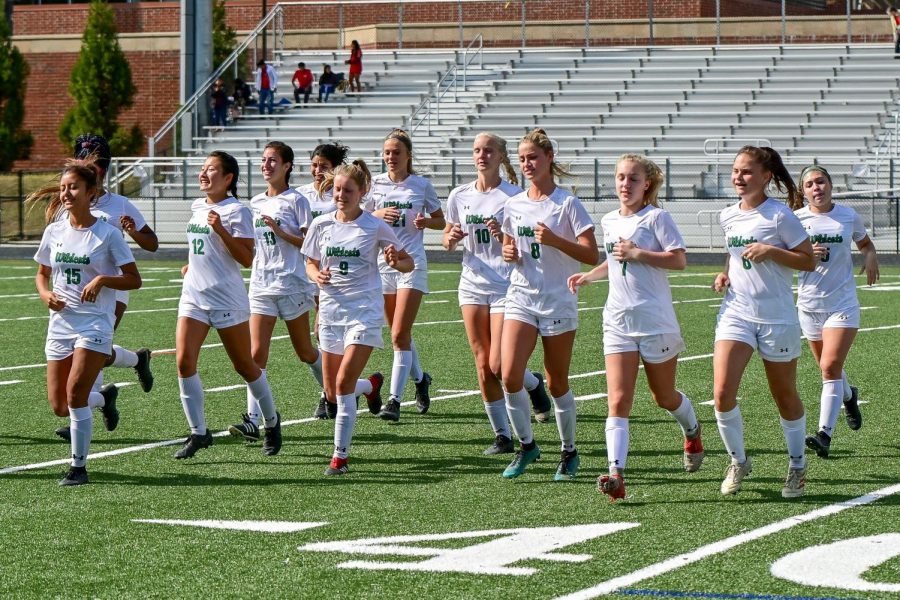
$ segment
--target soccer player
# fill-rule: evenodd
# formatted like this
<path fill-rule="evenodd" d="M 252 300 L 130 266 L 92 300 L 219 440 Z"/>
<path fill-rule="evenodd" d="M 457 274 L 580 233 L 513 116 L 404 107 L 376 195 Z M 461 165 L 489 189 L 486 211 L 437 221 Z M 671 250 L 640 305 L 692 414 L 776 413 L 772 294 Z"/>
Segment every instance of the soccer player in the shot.
<path fill-rule="evenodd" d="M 593 222 L 577 197 L 556 185 L 555 177 L 568 174 L 556 161 L 554 144 L 542 129 L 535 129 L 523 137 L 518 147 L 519 164 L 524 176 L 531 181 L 528 190 L 508 199 L 502 226 L 504 235 L 503 258 L 513 266 L 506 302 L 501 344 L 501 368 L 507 412 L 513 429 L 521 445 L 514 458 L 502 475 L 507 478 L 519 477 L 541 454 L 534 440 L 523 376 L 539 335 L 542 341 L 547 382 L 555 407 L 556 422 L 561 440 L 561 454 L 554 480 L 560 481 L 572 480 L 576 475 L 580 462 L 575 444 L 576 410 L 574 395 L 569 387 L 568 376 L 578 319 L 577 297 L 567 289 L 567 279 L 579 270 L 579 263 L 595 265 L 599 258 Z"/>
<path fill-rule="evenodd" d="M 767 147 L 744 146 L 738 153 L 733 164 L 732 183 L 741 201 L 721 211 L 720 222 L 724 232 L 727 252 L 725 270 L 716 276 L 712 289 L 725 294 L 717 319 L 714 352 L 714 392 L 715 414 L 720 434 L 731 459 L 720 488 L 722 495 L 736 494 L 741 488 L 743 480 L 751 471 L 752 463 L 744 447 L 743 420 L 737 402 L 737 393 L 741 378 L 754 351 L 758 351 L 762 359 L 769 387 L 778 409 L 789 456 L 789 469 L 782 491 L 784 498 L 800 497 L 804 494 L 806 474 L 805 440 L 806 416 L 796 385 L 797 358 L 801 355 L 801 335 L 791 288 L 793 270 L 809 271 L 815 268 L 812 245 L 801 223 L 791 210 L 802 207 L 802 197 L 777 152 Z M 778 190 L 788 192 L 788 206 L 768 196 L 767 190 L 773 183 Z"/>
<path fill-rule="evenodd" d="M 505 139 L 491 133 L 479 133 L 473 142 L 473 157 L 478 175 L 476 180 L 452 190 L 447 201 L 447 223 L 444 230 L 443 246 L 452 251 L 461 241 L 463 245 L 463 266 L 458 290 L 459 302 L 470 346 L 474 356 L 485 409 L 495 436 L 494 443 L 483 452 L 486 456 L 514 452 L 500 377 L 500 343 L 506 294 L 509 285 L 510 265 L 503 260 L 501 224 L 507 199 L 520 193 L 515 172 L 510 163 Z M 552 408 L 540 374 L 526 370 L 524 384 L 530 395 L 537 420 L 542 422 L 548 419 Z M 506 170 L 508 182 L 500 178 L 500 166 Z"/>
<path fill-rule="evenodd" d="M 236 371 L 248 384 L 248 391 L 260 407 L 265 427 L 263 453 L 271 457 L 279 452 L 282 444 L 281 422 L 265 372 L 255 362 L 252 354 L 249 322 L 250 306 L 240 269 L 251 267 L 254 247 L 254 231 L 251 211 L 236 199 L 239 168 L 236 159 L 225 152 L 215 151 L 210 153 L 199 174 L 200 189 L 206 196 L 195 200 L 191 207 L 192 215 L 187 227 L 189 262 L 182 270 L 184 281 L 178 312 L 176 332 L 176 359 L 182 405 L 191 431 L 183 446 L 174 456 L 178 459 L 191 458 L 200 449 L 209 447 L 212 443 L 212 436 L 207 427 L 204 408 L 204 392 L 197 368 L 201 347 L 211 327 L 215 328 Z"/>
<path fill-rule="evenodd" d="M 865 273 L 868 285 L 874 284 L 880 277 L 875 247 L 867 234 L 861 217 L 850 207 L 834 204 L 832 197 L 832 183 L 830 175 L 825 168 L 815 165 L 804 168 L 800 176 L 801 189 L 808 205 L 795 211 L 813 244 L 813 253 L 816 260 L 815 271 L 800 272 L 797 304 L 800 325 L 823 375 L 818 432 L 806 438 L 806 446 L 823 458 L 828 456 L 841 404 L 845 407 L 846 421 L 851 430 L 858 430 L 862 424 L 857 388 L 850 385 L 843 367 L 859 327 L 860 309 L 855 287 L 851 254 L 851 239 L 865 258 L 861 273 Z"/>
<path fill-rule="evenodd" d="M 382 374 L 376 372 L 367 379 L 359 379 L 373 349 L 383 347 L 381 331 L 384 323 L 379 257 L 383 256 L 386 265 L 401 272 L 411 272 L 414 267 L 413 259 L 402 249 L 398 250 L 398 239 L 391 227 L 360 207 L 369 183 L 369 173 L 363 161 L 355 161 L 350 165 L 337 166 L 329 177 L 333 177 L 333 195 L 338 210 L 313 219 L 301 250 L 307 258 L 307 274 L 320 288 L 320 319 L 319 338 L 322 351 L 325 388 L 330 400 L 336 400 L 338 408 L 335 424 L 333 457 L 325 475 L 343 475 L 349 471 L 348 457 L 357 410 L 357 395 L 365 395 L 370 412 L 377 415 L 381 407 Z"/>
<path fill-rule="evenodd" d="M 629 449 L 629 419 L 633 405 L 639 363 L 643 363 L 653 400 L 679 423 L 684 437 L 683 467 L 687 472 L 696 472 L 704 459 L 700 425 L 690 400 L 675 387 L 678 355 L 685 347 L 673 306 L 666 270 L 682 270 L 686 267 L 685 244 L 671 216 L 659 207 L 657 196 L 664 177 L 659 167 L 643 155 L 624 154 L 616 162 L 615 183 L 620 206 L 603 217 L 601 221 L 607 260 L 588 273 L 571 275 L 569 288 L 575 293 L 580 285 L 609 276 L 609 292 L 603 312 L 603 337 L 609 413 L 605 426 L 609 473 L 598 478 L 598 490 L 608 495 L 611 502 L 625 497 L 624 473 Z"/>
<path fill-rule="evenodd" d="M 48 399 L 56 415 L 71 418 L 70 444 L 72 455 L 71 467 L 59 484 L 65 487 L 89 483 L 85 464 L 93 430 L 92 408 L 100 408 L 107 431 L 115 430 L 120 420 L 116 406 L 117 389 L 111 385 L 99 392 L 91 390 L 111 352 L 115 318 L 116 290 L 131 290 L 141 287 L 141 279 L 131 251 L 121 234 L 116 228 L 91 213 L 91 205 L 100 191 L 97 172 L 91 161 L 70 161 L 63 171 L 58 185 L 37 191 L 30 197 L 30 201 L 45 199 L 55 190 L 46 211 L 47 226 L 34 259 L 39 265 L 35 281 L 40 298 L 51 309 L 46 343 Z"/>
<path fill-rule="evenodd" d="M 423 240 L 424 228 L 442 230 L 445 225 L 444 216 L 434 188 L 428 180 L 414 173 L 412 163 L 412 141 L 407 132 L 395 128 L 384 140 L 382 157 L 388 168 L 387 172 L 375 176 L 372 182 L 371 197 L 365 208 L 394 228 L 401 246 L 413 257 L 415 269 L 407 273 L 399 272 L 388 265 L 383 256 L 379 258 L 386 317 L 390 328 L 394 355 L 389 398 L 378 416 L 385 420 L 398 421 L 400 416 L 400 401 L 408 378 L 412 377 L 416 388 L 415 400 L 418 412 L 424 414 L 429 410 L 431 376 L 422 370 L 416 348 L 411 335 L 413 325 L 423 297 L 428 292 L 427 275 L 427 263 Z"/>
<path fill-rule="evenodd" d="M 265 146 L 261 163 L 261 171 L 269 189 L 251 199 L 250 206 L 252 212 L 255 237 L 255 246 L 249 291 L 251 352 L 255 363 L 265 372 L 274 328 L 278 317 L 284 320 L 295 352 L 302 362 L 307 364 L 321 389 L 322 385 L 321 353 L 314 347 L 310 338 L 309 312 L 314 306 L 315 285 L 306 276 L 304 259 L 300 252 L 306 230 L 311 220 L 308 200 L 288 184 L 294 160 L 293 150 L 283 142 L 273 141 Z M 259 424 L 262 417 L 254 392 L 248 386 L 247 395 L 247 413 L 242 416 L 242 422 L 228 428 L 231 435 L 258 442 L 260 436 Z"/>

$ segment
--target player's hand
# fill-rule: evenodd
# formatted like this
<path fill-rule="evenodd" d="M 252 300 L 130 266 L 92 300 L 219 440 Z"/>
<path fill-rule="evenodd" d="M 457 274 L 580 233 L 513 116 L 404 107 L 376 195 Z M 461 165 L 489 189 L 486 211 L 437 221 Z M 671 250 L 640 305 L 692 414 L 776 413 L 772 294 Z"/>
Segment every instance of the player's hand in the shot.
<path fill-rule="evenodd" d="M 325 269 L 321 269 L 318 274 L 316 278 L 316 282 L 319 287 L 323 287 L 330 283 L 331 278 L 331 274 L 330 267 L 326 267 Z"/>
<path fill-rule="evenodd" d="M 188 271 L 189 265 L 185 265 L 181 267 L 181 275 L 183 279 L 186 275 Z"/>
<path fill-rule="evenodd" d="M 825 259 L 826 259 L 829 253 L 829 248 L 820 244 L 821 243 L 816 242 L 813 246 L 813 255 L 816 261 L 820 262 Z"/>
<path fill-rule="evenodd" d="M 535 231 L 535 239 L 537 243 L 550 246 L 555 246 L 558 239 L 560 239 L 553 231 L 542 222 L 538 222 Z"/>
<path fill-rule="evenodd" d="M 502 256 L 505 262 L 515 262 L 519 260 L 519 253 L 516 244 L 505 244 L 502 249 Z"/>
<path fill-rule="evenodd" d="M 618 242 L 614 243 L 612 256 L 619 262 L 629 262 L 636 261 L 638 256 L 638 248 L 633 241 L 624 239 L 620 237 Z"/>
<path fill-rule="evenodd" d="M 136 225 L 134 220 L 131 216 L 124 215 L 120 217 L 120 224 L 123 230 L 127 233 L 131 235 L 136 231 Z"/>
<path fill-rule="evenodd" d="M 752 243 L 745 247 L 742 257 L 747 259 L 755 263 L 759 263 L 767 259 L 768 253 L 772 246 L 760 243 Z"/>
<path fill-rule="evenodd" d="M 384 248 L 383 253 L 386 262 L 390 267 L 395 267 L 399 259 L 399 253 L 394 245 L 390 244 Z"/>
<path fill-rule="evenodd" d="M 503 236 L 500 222 L 493 216 L 486 219 L 484 223 L 490 232 L 492 236 L 501 241 Z"/>
<path fill-rule="evenodd" d="M 280 237 L 282 232 L 281 228 L 276 220 L 270 216 L 266 215 L 260 215 L 264 223 L 273 230 L 274 233 Z"/>
<path fill-rule="evenodd" d="M 52 310 L 57 312 L 65 308 L 66 304 L 58 295 L 51 291 L 41 294 L 41 300 Z"/>
<path fill-rule="evenodd" d="M 572 275 L 568 278 L 567 283 L 569 289 L 573 294 L 577 294 L 578 288 L 586 283 L 586 273 L 577 273 Z"/>
<path fill-rule="evenodd" d="M 868 254 L 866 257 L 865 262 L 860 271 L 860 274 L 866 273 L 867 285 L 871 286 L 880 279 L 880 273 L 876 257 L 872 254 Z"/>
<path fill-rule="evenodd" d="M 220 215 L 216 212 L 211 210 L 208 214 L 207 222 L 218 235 L 225 231 L 224 227 L 222 224 Z"/>
<path fill-rule="evenodd" d="M 393 225 L 400 217 L 400 210 L 396 207 L 388 207 L 383 210 L 383 217 L 384 221 L 390 225 Z"/>
<path fill-rule="evenodd" d="M 103 285 L 101 277 L 96 277 L 89 282 L 83 289 L 81 296 L 81 302 L 87 302 L 94 303 L 98 297 L 100 292 L 104 286 Z"/>
<path fill-rule="evenodd" d="M 722 272 L 717 275 L 712 286 L 712 288 L 715 292 L 720 293 L 724 292 L 729 285 L 730 287 L 730 280 L 728 277 L 727 273 Z"/>
<path fill-rule="evenodd" d="M 417 229 L 421 230 L 425 229 L 426 225 L 426 218 L 423 213 L 419 212 L 416 216 L 414 220 L 414 225 Z"/>
<path fill-rule="evenodd" d="M 447 241 L 451 244 L 456 244 L 461 240 L 468 235 L 468 234 L 463 231 L 460 224 L 456 223 L 452 225 L 452 226 L 449 232 L 447 232 Z"/>

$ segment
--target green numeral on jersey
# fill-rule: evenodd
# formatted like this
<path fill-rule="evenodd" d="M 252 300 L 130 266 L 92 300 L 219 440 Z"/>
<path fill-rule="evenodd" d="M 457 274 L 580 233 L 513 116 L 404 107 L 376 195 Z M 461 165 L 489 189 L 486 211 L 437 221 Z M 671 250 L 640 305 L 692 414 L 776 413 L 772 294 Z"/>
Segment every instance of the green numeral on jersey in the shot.
<path fill-rule="evenodd" d="M 204 240 L 200 239 L 193 239 L 192 242 L 193 253 L 196 255 L 204 255 Z"/>
<path fill-rule="evenodd" d="M 80 284 L 81 280 L 81 276 L 80 269 L 72 268 L 68 268 L 64 270 L 66 276 L 67 284 L 72 285 L 76 285 Z"/>
<path fill-rule="evenodd" d="M 263 233 L 263 237 L 267 245 L 276 245 L 276 237 L 273 231 L 267 231 Z"/>
<path fill-rule="evenodd" d="M 621 264 L 622 276 L 624 277 L 626 274 L 627 264 L 629 263 L 625 262 L 622 262 Z"/>
<path fill-rule="evenodd" d="M 489 229 L 476 229 L 475 231 L 476 243 L 488 244 L 490 243 L 491 235 Z"/>
<path fill-rule="evenodd" d="M 531 244 L 531 256 L 535 259 L 539 259 L 541 254 L 541 248 L 540 244 L 535 242 Z"/>
<path fill-rule="evenodd" d="M 749 270 L 753 267 L 751 261 L 746 258 L 742 258 L 742 265 L 745 270 Z"/>
<path fill-rule="evenodd" d="M 340 261 L 338 267 L 340 274 L 344 275 L 348 275 L 349 265 L 348 261 Z"/>
<path fill-rule="evenodd" d="M 392 225 L 394 227 L 405 227 L 406 225 L 406 215 L 405 211 L 400 213 L 400 216 L 396 219 Z"/>
<path fill-rule="evenodd" d="M 825 250 L 827 251 L 826 252 L 824 256 L 822 257 L 821 262 L 828 262 L 830 258 L 830 248 Z"/>

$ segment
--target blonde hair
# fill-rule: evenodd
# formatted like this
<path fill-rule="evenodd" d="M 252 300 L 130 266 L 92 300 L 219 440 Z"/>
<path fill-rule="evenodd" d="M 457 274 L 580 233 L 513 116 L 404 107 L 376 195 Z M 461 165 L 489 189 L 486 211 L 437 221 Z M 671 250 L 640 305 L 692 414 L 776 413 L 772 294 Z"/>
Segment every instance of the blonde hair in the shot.
<path fill-rule="evenodd" d="M 60 197 L 60 183 L 63 176 L 69 173 L 75 174 L 78 178 L 86 183 L 88 192 L 92 194 L 91 204 L 93 204 L 100 189 L 95 154 L 85 159 L 67 159 L 64 168 L 54 183 L 45 185 L 28 196 L 25 202 L 30 205 L 29 211 L 39 203 L 47 203 L 45 210 L 45 222 L 49 224 L 59 219 L 64 210 L 62 201 Z"/>
<path fill-rule="evenodd" d="M 518 185 L 518 176 L 511 163 L 508 153 L 506 140 L 495 133 L 489 132 L 480 132 L 475 136 L 475 140 L 479 137 L 486 137 L 494 144 L 501 155 L 501 163 L 505 170 L 507 175 L 507 179 L 513 184 Z"/>
<path fill-rule="evenodd" d="M 622 162 L 634 162 L 640 165 L 644 172 L 646 177 L 651 184 L 644 193 L 643 197 L 644 205 L 652 205 L 659 208 L 658 198 L 658 194 L 664 180 L 664 176 L 662 171 L 657 164 L 642 154 L 626 153 L 620 156 L 616 162 L 616 171 Z"/>
<path fill-rule="evenodd" d="M 399 140 L 406 148 L 408 152 L 407 171 L 410 174 L 415 174 L 413 167 L 413 150 L 412 141 L 409 133 L 402 129 L 394 129 L 385 137 L 384 141 L 395 140 Z"/>
<path fill-rule="evenodd" d="M 555 146 L 553 142 L 542 128 L 536 128 L 528 133 L 521 139 L 520 143 L 530 143 L 539 148 L 547 154 L 554 153 L 554 159 L 551 163 L 551 175 L 555 177 L 565 177 L 572 174 L 564 167 L 555 161 Z"/>
<path fill-rule="evenodd" d="M 321 185 L 322 195 L 328 190 L 333 188 L 335 178 L 339 175 L 345 176 L 351 179 L 360 187 L 362 196 L 365 196 L 369 189 L 371 180 L 371 174 L 364 160 L 360 159 L 356 159 L 349 164 L 342 164 L 336 167 L 325 175 Z"/>

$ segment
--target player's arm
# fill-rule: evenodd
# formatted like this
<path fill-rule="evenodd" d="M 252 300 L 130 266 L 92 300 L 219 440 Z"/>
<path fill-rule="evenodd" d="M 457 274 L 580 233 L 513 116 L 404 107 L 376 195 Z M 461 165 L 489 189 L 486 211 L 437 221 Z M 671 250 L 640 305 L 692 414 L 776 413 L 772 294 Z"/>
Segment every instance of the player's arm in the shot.
<path fill-rule="evenodd" d="M 252 264 L 255 241 L 251 238 L 236 238 L 227 231 L 221 221 L 221 217 L 214 211 L 210 211 L 208 217 L 208 223 L 220 238 L 231 256 L 240 264 L 245 268 L 249 268 Z"/>
<path fill-rule="evenodd" d="M 135 242 L 142 249 L 149 252 L 157 252 L 159 245 L 158 237 L 149 225 L 145 225 L 140 230 L 136 230 L 132 220 L 130 228 L 125 226 L 125 219 L 129 219 L 129 217 L 122 217 L 123 221 L 123 229 Z"/>
<path fill-rule="evenodd" d="M 864 262 L 859 274 L 865 273 L 867 277 L 867 284 L 871 286 L 880 279 L 880 275 L 876 250 L 874 244 L 867 234 L 866 236 L 857 242 L 857 247 L 864 258 Z"/>
<path fill-rule="evenodd" d="M 298 247 L 302 247 L 305 235 L 305 228 L 301 228 L 299 235 L 294 234 L 288 231 L 279 225 L 275 219 L 267 215 L 263 215 L 262 218 L 266 225 L 270 227 L 275 235 L 292 245 Z"/>
<path fill-rule="evenodd" d="M 599 265 L 595 267 L 590 271 L 585 273 L 577 273 L 570 276 L 567 283 L 569 288 L 572 293 L 576 293 L 579 287 L 586 284 L 604 279 L 608 277 L 609 268 L 608 259 Z"/>
<path fill-rule="evenodd" d="M 538 222 L 535 231 L 535 238 L 538 243 L 556 248 L 570 257 L 582 263 L 590 265 L 596 265 L 600 257 L 593 226 L 578 235 L 575 242 L 568 240 L 557 235 L 543 223 Z"/>
<path fill-rule="evenodd" d="M 116 275 L 100 275 L 91 280 L 85 287 L 82 293 L 82 300 L 91 302 L 95 301 L 101 289 L 105 287 L 112 289 L 124 291 L 139 289 L 143 283 L 135 262 L 131 262 L 119 267 L 121 273 Z"/>
<path fill-rule="evenodd" d="M 730 280 L 728 276 L 730 257 L 729 253 L 726 257 L 723 271 L 717 275 L 712 286 L 713 290 L 720 293 L 724 291 L 730 284 Z"/>
<path fill-rule="evenodd" d="M 795 247 L 787 249 L 760 243 L 754 243 L 746 246 L 742 256 L 747 259 L 757 263 L 767 260 L 771 260 L 776 263 L 794 270 L 803 271 L 815 271 L 816 263 L 812 244 L 807 237 Z"/>
<path fill-rule="evenodd" d="M 416 218 L 416 228 L 423 229 L 425 228 L 435 230 L 440 230 L 444 228 L 446 224 L 446 221 L 442 209 L 437 209 L 427 217 L 425 217 L 420 213 Z"/>
<path fill-rule="evenodd" d="M 35 284 L 38 292 L 41 299 L 51 310 L 58 311 L 65 307 L 65 302 L 51 290 L 50 283 L 50 279 L 52 272 L 51 267 L 44 265 L 39 265 L 35 278 Z"/>
<path fill-rule="evenodd" d="M 414 268 L 414 262 L 411 256 L 404 250 L 397 250 L 394 244 L 390 244 L 384 248 L 383 253 L 387 264 L 398 271 L 404 273 L 411 272 Z"/>
<path fill-rule="evenodd" d="M 653 251 L 641 249 L 635 245 L 633 241 L 620 238 L 613 248 L 613 257 L 620 262 L 638 262 L 654 267 L 669 270 L 684 270 L 686 266 L 686 254 L 683 248 L 674 249 L 670 251 Z"/>

